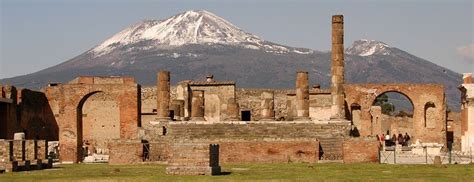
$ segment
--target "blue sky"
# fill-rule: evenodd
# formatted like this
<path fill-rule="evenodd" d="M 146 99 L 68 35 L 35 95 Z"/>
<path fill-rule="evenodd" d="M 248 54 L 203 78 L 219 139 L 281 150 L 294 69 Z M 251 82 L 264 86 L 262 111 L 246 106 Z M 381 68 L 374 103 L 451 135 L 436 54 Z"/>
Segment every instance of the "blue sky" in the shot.
<path fill-rule="evenodd" d="M 124 28 L 139 21 L 147 19 L 164 19 L 186 10 L 207 10 L 231 22 L 235 25 L 266 40 L 290 46 L 310 48 L 323 51 L 330 49 L 330 17 L 334 14 L 345 14 L 345 46 L 348 47 L 354 40 L 367 39 L 379 40 L 457 72 L 474 72 L 474 6 L 472 0 L 439 1 L 435 0 L 410 1 L 406 0 L 395 1 L 355 0 L 350 1 L 268 0 L 241 0 L 237 1 L 223 0 L 152 1 L 138 0 L 62 0 L 0 0 L 1 12 L 0 37 L 1 43 L 0 56 L 0 79 L 31 73 L 58 64 L 74 57 L 88 50 Z"/>

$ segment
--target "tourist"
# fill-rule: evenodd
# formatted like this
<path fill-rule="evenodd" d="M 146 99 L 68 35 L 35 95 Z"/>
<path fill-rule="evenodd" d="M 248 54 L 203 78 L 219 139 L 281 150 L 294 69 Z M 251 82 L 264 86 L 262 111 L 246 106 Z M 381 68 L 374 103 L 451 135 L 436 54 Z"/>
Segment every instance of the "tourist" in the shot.
<path fill-rule="evenodd" d="M 389 134 L 387 130 L 387 133 L 385 137 L 385 145 L 388 146 L 390 145 L 390 141 L 391 139 Z"/>
<path fill-rule="evenodd" d="M 409 135 L 407 134 L 409 133 L 405 133 L 404 138 L 405 147 L 406 146 L 410 145 L 409 144 L 410 139 L 411 139 Z"/>
<path fill-rule="evenodd" d="M 392 135 L 392 140 L 391 138 L 392 142 L 391 140 L 392 144 L 392 145 L 396 145 L 397 141 L 397 136 L 395 133 Z"/>
<path fill-rule="evenodd" d="M 403 145 L 404 142 L 404 138 L 402 134 L 400 133 L 399 132 L 398 139 L 398 143 L 399 145 Z"/>

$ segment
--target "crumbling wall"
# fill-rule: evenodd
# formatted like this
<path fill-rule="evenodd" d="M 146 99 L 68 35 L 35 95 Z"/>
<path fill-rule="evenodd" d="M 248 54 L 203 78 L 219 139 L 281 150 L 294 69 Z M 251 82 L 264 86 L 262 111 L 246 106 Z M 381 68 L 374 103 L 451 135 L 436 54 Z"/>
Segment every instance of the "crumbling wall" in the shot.
<path fill-rule="evenodd" d="M 83 106 L 83 118 L 82 122 L 83 126 L 83 140 L 88 148 L 88 154 L 98 153 L 103 154 L 108 154 L 107 147 L 107 141 L 115 139 L 120 139 L 120 112 L 118 104 L 116 100 L 112 95 L 101 92 L 89 97 L 86 101 Z"/>
<path fill-rule="evenodd" d="M 58 136 L 59 130 L 57 122 L 46 96 L 43 92 L 34 91 L 26 89 L 19 90 L 18 100 L 19 120 L 20 124 L 19 128 L 17 132 L 25 132 L 25 139 L 45 139 L 51 141 L 58 141 Z"/>
<path fill-rule="evenodd" d="M 108 84 L 105 78 L 100 78 L 97 83 L 94 77 L 80 77 L 76 79 L 79 84 L 62 84 L 45 88 L 45 93 L 51 105 L 55 105 L 54 113 L 58 122 L 59 131 L 60 155 L 61 161 L 66 162 L 78 162 L 82 159 L 81 151 L 83 139 L 83 104 L 93 95 L 102 92 L 109 94 L 116 100 L 119 108 L 119 126 L 121 139 L 134 139 L 138 138 L 138 128 L 142 124 L 139 116 L 140 102 L 140 86 L 131 79 L 126 77 L 110 78 L 112 83 L 121 83 L 119 84 Z"/>
<path fill-rule="evenodd" d="M 220 161 L 222 164 L 239 163 L 283 163 L 298 162 L 315 163 L 319 158 L 319 142 L 316 140 L 283 140 L 279 141 L 243 141 L 223 142 L 219 142 L 220 148 Z"/>
<path fill-rule="evenodd" d="M 0 86 L 2 93 L 0 99 L 0 138 L 7 139 L 13 139 L 13 134 L 16 132 L 24 132 L 26 139 L 37 139 L 58 140 L 58 128 L 57 123 L 48 101 L 44 93 L 38 91 L 34 91 L 26 89 L 17 89 L 11 86 Z"/>
<path fill-rule="evenodd" d="M 378 158 L 380 143 L 376 138 L 352 138 L 345 140 L 343 144 L 343 159 L 344 163 L 373 163 L 378 162 Z"/>
<path fill-rule="evenodd" d="M 461 149 L 461 113 L 459 112 L 454 112 L 450 111 L 452 112 L 448 112 L 447 124 L 448 140 L 448 142 L 451 136 L 453 141 L 452 148 L 452 149 L 456 151 L 460 151 Z"/>
<path fill-rule="evenodd" d="M 108 150 L 110 151 L 108 164 L 134 164 L 139 163 L 143 161 L 143 145 L 140 141 L 136 140 L 115 140 L 108 142 Z"/>
<path fill-rule="evenodd" d="M 246 109 L 251 111 L 251 118 L 254 120 L 260 120 L 261 116 L 261 93 L 265 91 L 274 91 L 274 102 L 275 118 L 278 120 L 285 120 L 287 117 L 288 108 L 287 110 L 287 94 L 293 92 L 293 90 L 285 89 L 274 89 L 276 90 L 268 89 L 261 89 L 241 88 L 236 89 L 237 101 L 241 109 Z M 241 114 L 239 111 L 239 115 Z"/>
<path fill-rule="evenodd" d="M 204 90 L 204 117 L 206 121 L 211 122 L 219 122 L 225 119 L 227 114 L 226 112 L 227 108 L 228 99 L 235 98 L 235 85 L 231 84 L 226 84 L 220 85 L 216 84 L 215 86 L 211 85 L 202 84 L 190 84 L 191 90 Z"/>
<path fill-rule="evenodd" d="M 446 107 L 444 90 L 444 86 L 439 84 L 345 84 L 344 87 L 346 105 L 350 106 L 354 104 L 360 105 L 361 108 L 360 123 L 359 131 L 361 136 L 376 135 L 381 133 L 373 133 L 371 121 L 371 117 L 370 110 L 375 99 L 380 95 L 387 92 L 397 92 L 407 96 L 414 106 L 413 121 L 413 126 L 414 130 L 412 136 L 413 141 L 421 140 L 421 142 L 446 144 Z M 427 112 L 426 105 L 433 105 L 428 111 L 428 122 L 424 119 Z"/>

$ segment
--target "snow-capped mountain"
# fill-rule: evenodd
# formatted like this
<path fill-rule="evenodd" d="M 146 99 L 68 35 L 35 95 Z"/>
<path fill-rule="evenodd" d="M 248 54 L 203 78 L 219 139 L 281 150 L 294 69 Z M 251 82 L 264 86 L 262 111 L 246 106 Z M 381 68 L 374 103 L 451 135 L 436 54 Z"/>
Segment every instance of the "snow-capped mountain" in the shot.
<path fill-rule="evenodd" d="M 356 41 L 349 47 L 345 50 L 346 54 L 357 55 L 361 56 L 382 55 L 386 55 L 390 54 L 390 50 L 391 46 L 390 46 L 385 43 L 380 41 L 372 40 L 361 39 Z"/>
<path fill-rule="evenodd" d="M 187 11 L 163 20 L 151 20 L 143 21 L 128 27 L 83 53 L 58 65 L 27 75 L 0 80 L 4 84 L 9 83 L 17 86 L 36 89 L 44 87 L 50 82 L 66 82 L 80 75 L 119 76 L 123 75 L 132 76 L 142 85 L 155 85 L 157 70 L 169 70 L 171 74 L 171 80 L 173 84 L 182 80 L 195 80 L 204 79 L 205 74 L 213 74 L 216 80 L 235 80 L 238 87 L 279 88 L 293 88 L 296 70 L 308 70 L 311 84 L 319 84 L 323 87 L 328 87 L 330 82 L 331 53 L 282 45 L 261 39 L 257 36 L 246 32 L 220 17 L 206 11 Z M 445 85 L 448 101 L 453 106 L 458 104 L 460 96 L 456 87 L 460 82 L 460 74 L 454 72 L 379 41 L 358 40 L 346 49 L 345 65 L 346 83 L 353 83 L 441 83 Z"/>
<path fill-rule="evenodd" d="M 192 44 L 216 44 L 233 45 L 251 49 L 261 49 L 268 52 L 281 53 L 286 53 L 290 51 L 298 53 L 309 53 L 306 51 L 301 51 L 262 40 L 258 37 L 244 31 L 222 18 L 208 11 L 201 10 L 197 11 L 187 11 L 163 20 L 149 20 L 143 21 L 131 26 L 116 34 L 88 52 L 95 54 L 95 57 L 104 55 L 118 48 L 124 47 L 143 42 L 147 42 L 147 46 L 143 47 L 145 49 L 159 48 L 166 49 Z"/>

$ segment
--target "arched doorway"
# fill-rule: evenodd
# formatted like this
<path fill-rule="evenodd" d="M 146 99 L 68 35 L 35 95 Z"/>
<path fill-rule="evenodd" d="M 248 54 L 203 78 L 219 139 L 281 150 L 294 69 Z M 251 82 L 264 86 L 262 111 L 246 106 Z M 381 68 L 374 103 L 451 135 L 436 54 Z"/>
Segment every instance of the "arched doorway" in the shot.
<path fill-rule="evenodd" d="M 414 134 L 414 122 L 413 117 L 414 111 L 414 107 L 413 103 L 408 96 L 403 93 L 395 91 L 388 91 L 378 95 L 374 100 L 371 107 L 370 106 L 371 124 L 372 128 L 371 129 L 373 135 L 387 134 L 387 132 L 391 135 L 407 134 L 412 135 Z"/>
<path fill-rule="evenodd" d="M 78 150 L 81 155 L 79 159 L 84 159 L 84 162 L 105 162 L 109 153 L 107 147 L 109 140 L 120 139 L 120 111 L 118 103 L 113 96 L 104 92 L 98 91 L 90 93 L 83 97 L 79 103 L 77 110 L 77 118 L 79 131 L 78 132 Z"/>

